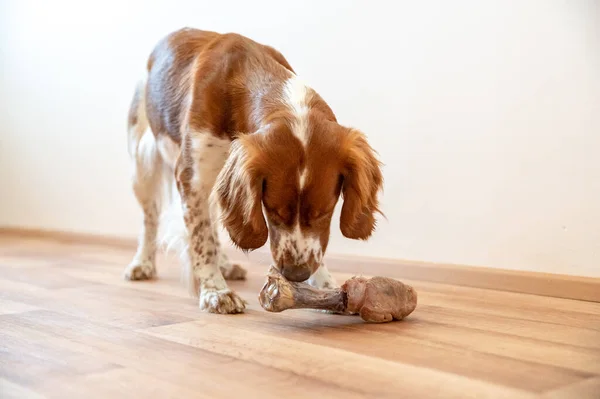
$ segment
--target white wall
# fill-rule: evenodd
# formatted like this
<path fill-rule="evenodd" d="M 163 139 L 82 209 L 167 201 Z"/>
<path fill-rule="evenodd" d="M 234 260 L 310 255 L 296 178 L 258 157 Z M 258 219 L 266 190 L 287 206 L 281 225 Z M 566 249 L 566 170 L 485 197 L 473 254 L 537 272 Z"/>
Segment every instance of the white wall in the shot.
<path fill-rule="evenodd" d="M 335 110 L 341 122 L 364 129 L 386 165 L 383 204 L 387 217 L 369 244 L 343 240 L 336 221 L 330 252 L 600 276 L 600 8 L 595 1 L 522 0 L 504 1 L 299 1 L 103 1 L 0 1 L 0 224 L 135 236 L 141 216 L 129 188 L 125 126 L 127 109 L 133 87 L 154 43 L 163 35 L 184 25 L 214 30 L 240 32 L 281 49 L 297 71 L 319 91 Z"/>

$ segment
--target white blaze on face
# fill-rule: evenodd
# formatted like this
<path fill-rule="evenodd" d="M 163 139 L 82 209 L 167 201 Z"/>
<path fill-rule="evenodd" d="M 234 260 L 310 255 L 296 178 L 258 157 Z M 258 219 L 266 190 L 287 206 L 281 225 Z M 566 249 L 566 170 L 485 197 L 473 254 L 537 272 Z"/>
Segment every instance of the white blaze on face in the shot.
<path fill-rule="evenodd" d="M 283 102 L 287 105 L 293 116 L 293 121 L 291 127 L 292 132 L 300 141 L 305 148 L 307 146 L 309 138 L 309 106 L 311 90 L 298 76 L 294 75 L 286 81 L 283 92 Z M 296 224 L 291 232 L 282 233 L 276 251 L 276 258 L 283 257 L 286 252 L 290 255 L 296 264 L 308 263 L 312 256 L 315 261 L 320 263 L 322 256 L 322 250 L 320 240 L 318 236 L 308 236 L 304 234 L 300 228 L 299 224 Z M 306 185 L 307 170 L 305 169 L 300 172 L 299 181 L 301 190 Z"/>
<path fill-rule="evenodd" d="M 300 265 L 308 262 L 312 257 L 316 262 L 320 263 L 322 256 L 321 244 L 318 236 L 306 236 L 301 230 L 299 224 L 296 224 L 291 232 L 282 233 L 276 249 L 275 260 L 279 260 L 280 257 L 284 257 L 286 253 L 290 255 L 295 264 Z"/>
<path fill-rule="evenodd" d="M 285 87 L 283 92 L 284 96 L 283 100 L 294 116 L 292 124 L 292 132 L 300 141 L 305 148 L 308 142 L 308 104 L 310 99 L 309 88 L 297 76 L 293 76 L 285 83 Z M 300 189 L 302 189 L 306 182 L 306 168 L 300 173 Z"/>
<path fill-rule="evenodd" d="M 310 95 L 310 88 L 296 76 L 294 74 L 286 83 L 284 89 L 284 96 L 283 100 L 293 114 L 292 132 L 300 141 L 305 148 L 308 142 L 309 123 L 308 119 Z M 304 188 L 306 177 L 306 169 L 301 173 L 300 180 L 300 188 Z"/>
<path fill-rule="evenodd" d="M 309 88 L 295 75 L 286 81 L 283 94 L 284 96 L 283 100 L 294 116 L 294 121 L 292 127 L 292 133 L 298 138 L 305 147 L 308 141 L 308 130 L 309 92 Z"/>
<path fill-rule="evenodd" d="M 306 185 L 306 181 L 307 171 L 305 167 L 300 174 L 300 179 L 299 184 L 301 192 L 302 190 Z"/>

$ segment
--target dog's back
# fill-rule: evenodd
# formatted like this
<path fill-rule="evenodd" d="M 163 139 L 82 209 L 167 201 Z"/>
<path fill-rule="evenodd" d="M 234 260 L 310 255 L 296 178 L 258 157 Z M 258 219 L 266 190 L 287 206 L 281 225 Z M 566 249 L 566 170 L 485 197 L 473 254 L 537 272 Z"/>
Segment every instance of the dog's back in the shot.
<path fill-rule="evenodd" d="M 148 73 L 146 85 L 146 110 L 150 127 L 156 136 L 167 135 L 177 144 L 181 143 L 182 127 L 190 122 L 193 128 L 194 123 L 207 124 L 206 129 L 218 131 L 222 121 L 213 116 L 235 108 L 233 97 L 236 91 L 232 87 L 239 70 L 247 67 L 249 62 L 256 71 L 263 69 L 271 71 L 270 65 L 279 64 L 280 68 L 293 71 L 290 65 L 280 53 L 272 48 L 235 33 L 224 34 L 196 29 L 185 28 L 169 34 L 156 45 L 148 59 L 147 68 Z M 188 112 L 193 106 L 192 101 L 210 102 L 211 115 L 197 115 L 203 112 Z M 201 98 L 197 93 L 214 93 L 213 98 Z"/>

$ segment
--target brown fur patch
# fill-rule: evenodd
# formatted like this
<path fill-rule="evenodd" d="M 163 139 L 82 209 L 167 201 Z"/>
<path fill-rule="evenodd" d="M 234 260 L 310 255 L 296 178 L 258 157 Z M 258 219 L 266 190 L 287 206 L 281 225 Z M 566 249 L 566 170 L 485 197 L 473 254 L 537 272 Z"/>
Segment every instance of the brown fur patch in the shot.
<path fill-rule="evenodd" d="M 294 70 L 280 53 L 274 49 L 237 34 L 224 34 L 187 28 L 173 32 L 161 40 L 154 49 L 148 61 L 148 77 L 147 114 L 152 131 L 157 135 L 165 134 L 178 144 L 182 142 L 182 133 L 186 120 L 190 129 L 209 131 L 218 136 L 233 138 L 234 133 L 255 131 L 259 126 L 250 113 L 254 104 L 261 108 L 268 108 L 269 99 L 274 93 L 265 83 L 271 81 L 285 81 Z M 270 88 L 276 91 L 276 85 Z"/>

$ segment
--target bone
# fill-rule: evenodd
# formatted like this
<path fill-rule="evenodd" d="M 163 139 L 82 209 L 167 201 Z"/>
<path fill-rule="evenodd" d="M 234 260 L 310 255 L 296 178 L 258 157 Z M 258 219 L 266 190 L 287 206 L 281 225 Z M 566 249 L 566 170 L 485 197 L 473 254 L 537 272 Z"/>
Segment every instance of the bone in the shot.
<path fill-rule="evenodd" d="M 337 312 L 341 312 L 345 311 L 345 294 L 341 289 L 327 290 L 319 290 L 305 283 L 291 282 L 286 279 L 276 269 L 272 268 L 267 276 L 267 280 L 259 294 L 259 302 L 264 309 L 271 312 L 280 312 L 289 309 L 312 309 L 327 310 Z"/>
<path fill-rule="evenodd" d="M 346 281 L 340 288 L 331 290 L 319 290 L 305 283 L 289 282 L 273 266 L 268 274 L 267 279 L 259 295 L 259 302 L 264 309 L 271 312 L 280 312 L 290 309 L 313 309 L 324 310 L 344 314 L 358 314 L 366 322 L 380 323 L 403 319 L 415 310 L 417 303 L 417 293 L 412 287 L 394 279 L 383 277 L 374 277 L 369 279 L 362 277 L 354 277 Z"/>

